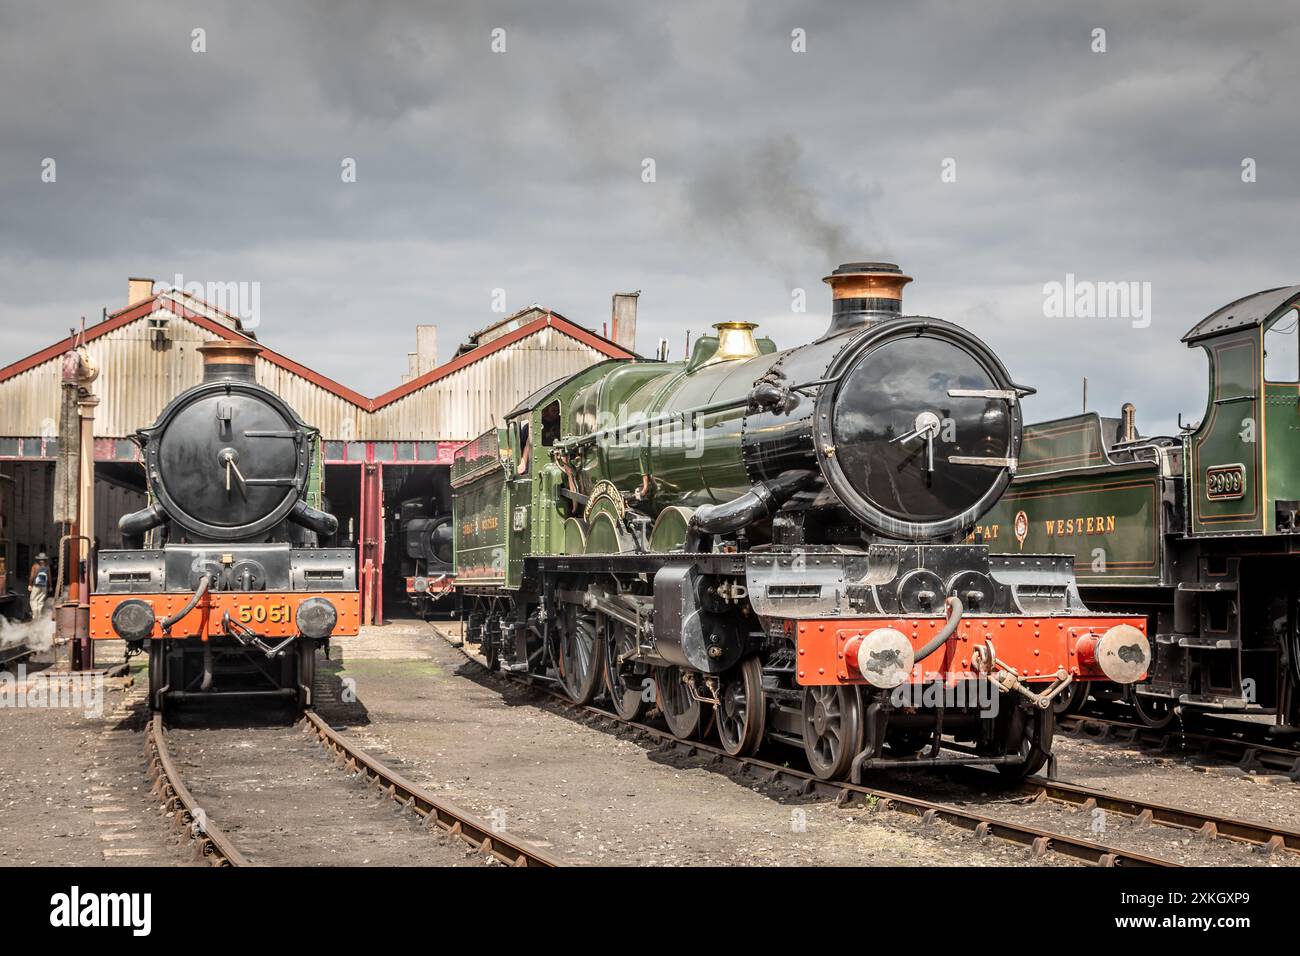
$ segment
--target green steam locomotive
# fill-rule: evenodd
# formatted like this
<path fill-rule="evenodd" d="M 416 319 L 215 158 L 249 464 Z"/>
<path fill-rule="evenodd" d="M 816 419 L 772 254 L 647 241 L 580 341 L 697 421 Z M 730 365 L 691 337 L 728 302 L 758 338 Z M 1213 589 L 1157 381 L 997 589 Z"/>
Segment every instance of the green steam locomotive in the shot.
<path fill-rule="evenodd" d="M 456 587 L 469 643 L 480 645 L 492 665 L 553 679 L 579 704 L 604 696 L 618 716 L 638 720 L 653 703 L 674 735 L 691 740 L 713 731 L 728 753 L 751 753 L 767 739 L 802 747 L 814 772 L 831 779 L 899 765 L 984 764 L 1014 776 L 1036 771 L 1050 757 L 1054 701 L 1082 681 L 1132 682 L 1145 674 L 1149 657 L 1144 616 L 1091 613 L 1078 598 L 1071 556 L 1000 556 L 963 539 L 1010 485 L 1021 448 L 1020 398 L 1031 390 L 1015 384 L 995 354 L 965 329 L 943 320 L 901 314 L 902 287 L 911 279 L 888 263 L 850 263 L 832 272 L 833 317 L 825 333 L 805 345 L 780 351 L 746 322 L 720 322 L 684 362 L 628 360 L 602 363 L 540 390 L 504 415 L 503 423 L 458 451 L 452 473 Z"/>

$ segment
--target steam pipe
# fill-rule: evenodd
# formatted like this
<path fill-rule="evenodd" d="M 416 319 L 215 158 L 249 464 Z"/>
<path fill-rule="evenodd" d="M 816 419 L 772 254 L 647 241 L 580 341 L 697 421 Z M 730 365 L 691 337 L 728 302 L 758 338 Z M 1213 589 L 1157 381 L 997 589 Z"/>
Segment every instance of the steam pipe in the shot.
<path fill-rule="evenodd" d="M 929 641 L 915 652 L 914 659 L 915 663 L 919 663 L 939 649 L 954 633 L 962 618 L 964 610 L 961 600 L 955 596 L 946 598 L 945 605 L 949 613 L 948 619 L 943 628 Z"/>
<path fill-rule="evenodd" d="M 287 519 L 324 537 L 334 536 L 338 529 L 338 521 L 335 516 L 310 506 L 300 499 L 295 503 Z"/>
<path fill-rule="evenodd" d="M 156 502 L 143 509 L 123 516 L 119 519 L 119 529 L 124 537 L 138 538 L 143 536 L 148 531 L 162 524 L 167 520 L 168 516 L 160 503 Z"/>
<path fill-rule="evenodd" d="M 161 628 L 164 634 L 168 634 L 171 627 L 188 615 L 197 605 L 202 598 L 207 592 L 212 582 L 212 575 L 204 574 L 201 578 L 193 594 L 181 610 L 159 622 Z"/>
<path fill-rule="evenodd" d="M 772 479 L 756 483 L 749 491 L 728 502 L 700 507 L 692 514 L 686 547 L 688 551 L 698 546 L 702 534 L 723 534 L 737 531 L 773 513 L 807 485 L 817 474 L 811 470 L 790 470 Z"/>
<path fill-rule="evenodd" d="M 683 425 L 692 429 L 697 418 L 722 412 L 745 408 L 756 410 L 770 406 L 763 404 L 785 395 L 783 391 L 780 396 L 766 387 L 755 388 L 740 397 L 691 407 L 650 417 L 644 419 L 560 439 L 556 444 L 557 450 L 566 451 L 614 437 L 622 438 L 648 430 L 670 425 Z M 814 381 L 805 382 L 789 387 L 785 392 L 802 392 L 810 388 L 831 384 L 835 380 L 822 379 Z"/>

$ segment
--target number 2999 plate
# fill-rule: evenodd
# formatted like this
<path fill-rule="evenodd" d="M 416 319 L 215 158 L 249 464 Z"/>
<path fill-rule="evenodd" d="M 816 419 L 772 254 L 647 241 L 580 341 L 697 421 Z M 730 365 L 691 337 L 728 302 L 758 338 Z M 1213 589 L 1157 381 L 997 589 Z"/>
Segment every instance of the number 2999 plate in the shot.
<path fill-rule="evenodd" d="M 1229 499 L 1238 499 L 1244 496 L 1246 482 L 1242 463 L 1207 467 L 1206 472 L 1206 485 L 1207 497 L 1212 500 Z"/>

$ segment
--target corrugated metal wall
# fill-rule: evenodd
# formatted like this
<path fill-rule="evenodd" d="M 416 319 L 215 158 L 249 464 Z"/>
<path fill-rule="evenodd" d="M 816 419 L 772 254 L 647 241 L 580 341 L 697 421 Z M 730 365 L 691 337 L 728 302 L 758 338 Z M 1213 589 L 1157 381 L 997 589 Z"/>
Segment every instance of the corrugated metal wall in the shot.
<path fill-rule="evenodd" d="M 86 347 L 101 371 L 93 389 L 99 397 L 94 433 L 98 437 L 126 437 L 155 420 L 158 413 L 176 393 L 202 379 L 202 361 L 196 347 L 216 337 L 190 322 L 171 315 L 167 342 L 163 348 L 156 347 L 146 319 L 126 325 L 90 342 Z M 61 360 L 56 358 L 0 384 L 0 435 L 18 437 L 56 434 L 61 383 Z"/>
<path fill-rule="evenodd" d="M 572 374 L 606 358 L 602 353 L 549 326 L 373 413 L 365 424 L 364 440 L 466 440 L 485 432 L 520 400 L 553 381 Z"/>
<path fill-rule="evenodd" d="M 486 430 L 519 400 L 548 383 L 604 359 L 600 352 L 549 326 L 372 413 L 297 374 L 259 358 L 256 378 L 283 397 L 306 422 L 320 429 L 325 440 L 457 441 L 471 438 Z M 120 438 L 153 423 L 160 411 L 178 392 L 202 380 L 202 360 L 196 348 L 217 336 L 189 321 L 161 310 L 170 319 L 166 343 L 159 347 L 146 317 L 91 341 L 87 347 L 101 370 L 94 390 L 101 400 L 96 415 L 95 436 Z M 61 361 L 56 358 L 0 384 L 0 436 L 33 437 L 57 432 Z"/>

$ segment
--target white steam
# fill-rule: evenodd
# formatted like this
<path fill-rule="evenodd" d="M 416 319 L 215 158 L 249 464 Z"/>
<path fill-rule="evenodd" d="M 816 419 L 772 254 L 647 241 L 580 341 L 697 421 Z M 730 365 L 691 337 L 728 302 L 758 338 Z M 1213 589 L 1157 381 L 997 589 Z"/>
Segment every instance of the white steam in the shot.
<path fill-rule="evenodd" d="M 48 615 L 28 622 L 12 622 L 0 616 L 0 649 L 19 644 L 25 644 L 34 651 L 39 652 L 47 650 L 52 646 L 55 633 L 55 624 L 53 618 Z"/>

